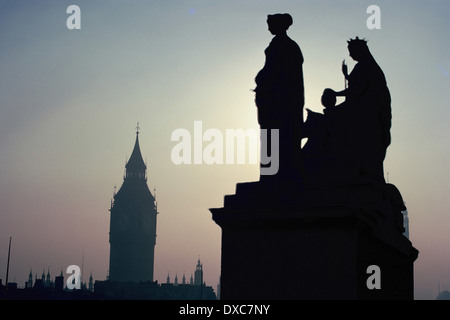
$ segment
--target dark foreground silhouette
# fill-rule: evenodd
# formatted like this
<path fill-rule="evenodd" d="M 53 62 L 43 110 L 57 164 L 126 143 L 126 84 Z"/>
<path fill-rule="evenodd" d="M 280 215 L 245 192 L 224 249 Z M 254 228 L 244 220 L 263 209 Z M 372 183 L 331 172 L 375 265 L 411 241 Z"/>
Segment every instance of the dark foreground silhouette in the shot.
<path fill-rule="evenodd" d="M 325 89 L 322 98 L 322 103 L 325 107 L 324 115 L 309 111 L 304 137 L 311 139 L 304 151 L 305 155 L 305 168 L 310 180 L 317 180 L 321 183 L 342 181 L 347 183 L 370 182 L 379 186 L 385 184 L 383 173 L 383 162 L 391 139 L 390 135 L 391 121 L 391 100 L 385 77 L 383 72 L 371 54 L 366 41 L 357 37 L 347 42 L 350 55 L 357 63 L 352 72 L 348 75 L 347 66 L 343 64 L 343 73 L 349 84 L 348 88 L 339 92 L 329 89 Z M 345 100 L 342 104 L 335 106 L 337 96 L 344 96 Z"/>
<path fill-rule="evenodd" d="M 390 141 L 391 115 L 391 100 L 384 73 L 371 54 L 366 41 L 357 37 L 348 41 L 349 54 L 357 63 L 350 74 L 343 62 L 342 71 L 348 84 L 344 90 L 338 91 L 328 88 L 323 91 L 321 102 L 325 108 L 323 113 L 308 111 L 307 120 L 303 122 L 304 90 L 302 65 L 304 60 L 299 46 L 287 36 L 287 30 L 294 22 L 289 14 L 268 15 L 267 24 L 274 37 L 266 51 L 265 65 L 256 77 L 255 100 L 261 130 L 279 130 L 279 151 L 274 155 L 271 146 L 277 141 L 268 141 L 267 151 L 261 146 L 261 160 L 265 152 L 272 151 L 271 157 L 279 156 L 279 169 L 276 174 L 266 175 L 263 163 L 259 181 L 237 184 L 235 195 L 226 195 L 223 208 L 211 209 L 213 219 L 222 229 L 221 299 L 413 299 L 413 263 L 419 254 L 404 234 L 402 211 L 406 209 L 400 192 L 395 185 L 386 183 L 383 176 L 383 164 Z M 344 96 L 346 101 L 336 106 L 338 96 Z M 301 148 L 301 138 L 308 138 L 307 143 Z"/>
<path fill-rule="evenodd" d="M 298 166 L 300 155 L 301 129 L 303 122 L 304 89 L 302 68 L 303 60 L 303 55 L 297 43 L 287 36 L 287 30 L 293 22 L 292 17 L 288 14 L 269 15 L 267 21 L 269 31 L 275 36 L 265 51 L 266 60 L 263 69 L 259 71 L 255 79 L 256 84 L 255 93 L 255 102 L 258 109 L 258 119 L 261 129 L 279 129 L 279 149 L 281 162 L 277 173 L 278 177 L 288 178 L 299 175 Z M 267 146 L 267 150 L 271 150 L 271 141 L 269 140 Z M 272 134 L 268 134 L 268 139 Z"/>

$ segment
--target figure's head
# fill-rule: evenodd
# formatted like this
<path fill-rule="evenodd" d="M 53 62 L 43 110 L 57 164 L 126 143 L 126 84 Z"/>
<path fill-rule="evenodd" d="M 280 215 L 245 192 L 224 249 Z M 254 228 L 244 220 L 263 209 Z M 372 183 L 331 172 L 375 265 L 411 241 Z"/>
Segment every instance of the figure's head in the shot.
<path fill-rule="evenodd" d="M 355 61 L 359 61 L 363 59 L 368 57 L 370 54 L 369 49 L 367 45 L 367 41 L 363 39 L 359 39 L 357 36 L 355 39 L 351 39 L 347 41 L 348 45 L 349 54 Z"/>
<path fill-rule="evenodd" d="M 286 33 L 287 29 L 292 25 L 293 21 L 293 20 L 291 15 L 286 13 L 282 14 L 277 13 L 279 14 L 276 14 L 268 15 L 267 22 L 269 31 L 274 35 L 276 35 Z"/>
<path fill-rule="evenodd" d="M 326 108 L 330 107 L 334 107 L 336 103 L 336 97 L 332 89 L 327 88 L 324 91 L 321 98 L 322 105 Z"/>

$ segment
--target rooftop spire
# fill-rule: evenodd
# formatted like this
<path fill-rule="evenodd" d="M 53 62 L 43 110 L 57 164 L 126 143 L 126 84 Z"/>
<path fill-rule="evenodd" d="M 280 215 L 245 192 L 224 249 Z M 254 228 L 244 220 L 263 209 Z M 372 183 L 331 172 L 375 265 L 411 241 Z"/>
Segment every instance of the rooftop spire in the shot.
<path fill-rule="evenodd" d="M 139 122 L 137 123 L 136 132 L 136 138 L 134 148 L 130 157 L 125 167 L 126 169 L 126 178 L 135 177 L 139 178 L 143 178 L 145 179 L 146 166 L 144 161 L 143 160 L 142 155 L 140 150 L 139 141 L 138 137 L 140 128 L 139 126 Z"/>

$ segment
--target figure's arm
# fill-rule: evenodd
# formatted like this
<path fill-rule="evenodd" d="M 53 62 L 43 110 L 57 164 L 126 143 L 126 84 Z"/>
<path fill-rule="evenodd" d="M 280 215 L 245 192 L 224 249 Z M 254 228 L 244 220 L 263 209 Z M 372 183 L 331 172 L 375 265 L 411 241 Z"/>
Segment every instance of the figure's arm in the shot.
<path fill-rule="evenodd" d="M 357 80 L 353 78 L 353 81 L 350 83 L 348 88 L 341 91 L 336 92 L 335 90 L 334 94 L 337 96 L 342 96 L 346 97 L 351 96 L 357 96 L 363 94 L 363 93 L 366 89 L 369 83 L 368 84 L 368 80 L 362 77 L 358 79 Z"/>
<path fill-rule="evenodd" d="M 333 90 L 333 91 L 336 97 L 337 96 L 343 96 L 347 97 L 349 90 L 350 89 L 347 89 L 337 92 Z"/>
<path fill-rule="evenodd" d="M 345 79 L 349 80 L 348 68 L 345 62 L 345 58 L 342 63 L 342 72 L 345 78 Z"/>
<path fill-rule="evenodd" d="M 345 62 L 345 58 L 342 63 L 342 68 L 341 66 L 342 72 L 344 76 L 347 81 L 349 80 L 348 68 Z M 337 92 L 333 90 L 332 90 L 336 97 L 337 96 L 347 96 L 349 92 L 349 89 L 347 89 Z"/>
<path fill-rule="evenodd" d="M 334 91 L 335 96 L 342 96 L 346 97 L 350 96 L 354 96 L 362 94 L 365 89 L 366 86 L 363 84 L 357 84 L 359 85 L 354 84 L 348 88 L 338 92 Z"/>
<path fill-rule="evenodd" d="M 269 45 L 269 47 L 265 49 L 265 63 L 262 69 L 258 73 L 255 79 L 256 85 L 261 85 L 266 87 L 273 83 L 276 76 L 276 74 L 279 70 L 279 66 L 277 64 L 277 50 L 273 46 L 273 40 Z"/>

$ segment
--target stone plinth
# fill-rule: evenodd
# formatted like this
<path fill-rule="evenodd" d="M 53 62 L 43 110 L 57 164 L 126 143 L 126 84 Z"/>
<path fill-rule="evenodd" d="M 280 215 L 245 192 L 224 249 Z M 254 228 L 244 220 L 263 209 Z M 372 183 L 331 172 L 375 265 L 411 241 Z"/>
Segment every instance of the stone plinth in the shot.
<path fill-rule="evenodd" d="M 285 187 L 267 187 L 260 183 L 238 184 L 236 195 L 225 197 L 224 208 L 211 209 L 213 220 L 222 228 L 221 299 L 413 299 L 413 263 L 419 254 L 407 238 L 403 236 L 397 220 L 398 215 L 392 204 L 392 197 L 366 186 L 334 188 L 335 192 L 326 197 L 327 190 L 307 190 L 291 185 L 288 192 L 281 192 Z M 368 266 L 379 266 L 380 289 L 368 289 L 367 280 L 373 275 Z"/>

